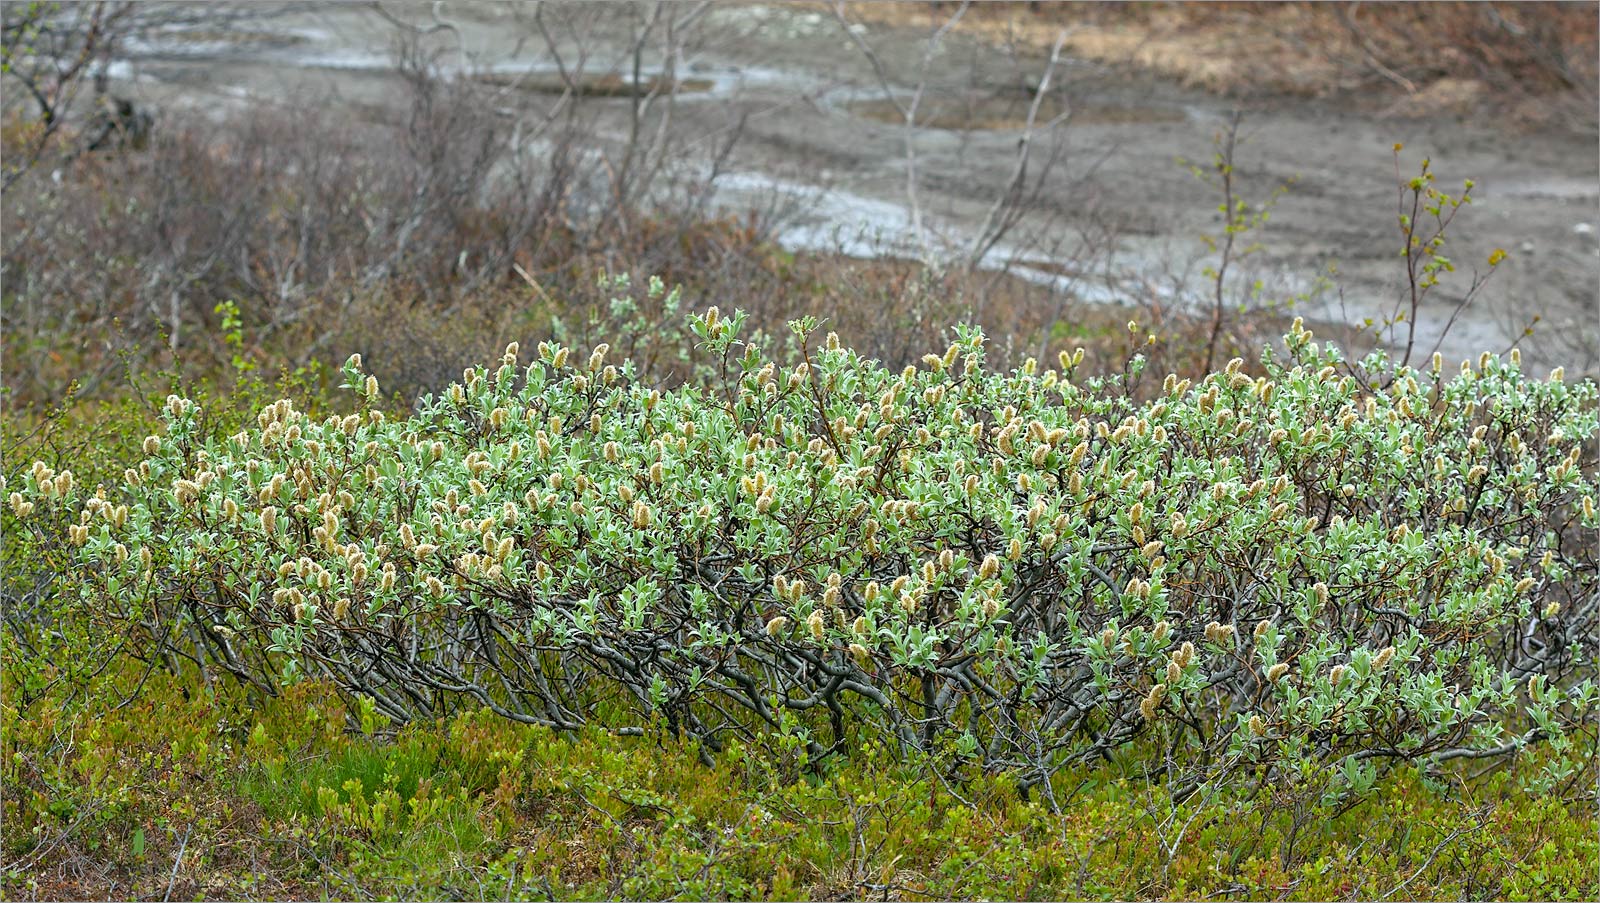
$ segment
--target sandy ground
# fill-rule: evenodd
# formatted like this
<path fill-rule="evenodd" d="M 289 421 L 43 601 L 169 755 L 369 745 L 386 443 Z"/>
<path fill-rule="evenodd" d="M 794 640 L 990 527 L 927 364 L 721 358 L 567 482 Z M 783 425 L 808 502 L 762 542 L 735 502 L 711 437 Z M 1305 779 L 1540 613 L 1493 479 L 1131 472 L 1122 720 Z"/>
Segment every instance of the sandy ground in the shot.
<path fill-rule="evenodd" d="M 832 15 L 808 6 L 721 4 L 710 7 L 681 51 L 678 71 L 698 88 L 671 106 L 685 167 L 705 166 L 736 128 L 740 138 L 718 176 L 718 203 L 734 208 L 790 201 L 779 239 L 796 248 L 836 247 L 849 254 L 971 255 L 985 219 L 1014 176 L 1032 87 L 1047 67 L 1039 48 L 1003 48 L 977 34 L 952 32 L 930 51 L 928 27 L 856 23 L 853 33 Z M 1232 298 L 1245 297 L 1258 282 L 1258 304 L 1280 304 L 1293 297 L 1307 319 L 1359 323 L 1393 314 L 1403 294 L 1394 145 L 1403 144 L 1402 175 L 1409 179 L 1428 155 L 1443 190 L 1474 179 L 1473 201 L 1453 224 L 1445 252 L 1459 268 L 1436 289 L 1419 316 L 1419 348 L 1430 350 L 1473 276 L 1496 247 L 1510 255 L 1441 343 L 1452 361 L 1504 349 L 1537 317 L 1534 334 L 1521 341 L 1528 364 L 1600 371 L 1600 151 L 1593 140 L 1556 127 L 1530 132 L 1457 117 L 1445 103 L 1388 106 L 1383 114 L 1285 95 L 1244 109 L 1235 159 L 1235 197 L 1257 206 L 1286 184 L 1229 283 Z M 1179 158 L 1208 165 L 1235 103 L 1144 67 L 1065 55 L 1056 68 L 1039 119 L 1071 110 L 1066 124 L 1032 135 L 1027 212 L 982 259 L 987 266 L 1026 265 L 1029 277 L 1053 281 L 1086 300 L 1129 298 L 1172 304 L 1209 304 L 1205 268 L 1217 260 L 1200 236 L 1218 232 L 1220 192 L 1196 179 Z M 183 105 L 229 111 L 256 102 L 380 107 L 394 98 L 389 52 L 397 27 L 364 5 L 334 4 L 263 21 L 255 38 L 153 37 L 117 69 L 121 90 L 164 109 Z M 526 6 L 446 2 L 435 7 L 386 5 L 393 16 L 423 27 L 446 69 L 550 77 L 555 54 L 531 26 Z M 582 11 L 583 28 L 554 35 L 567 65 L 581 53 L 597 76 L 623 66 L 630 24 L 622 8 Z M 630 102 L 602 100 L 604 131 L 619 141 L 628 133 Z M 531 93 L 509 115 L 535 117 L 553 98 Z M 900 114 L 920 88 L 920 128 L 907 129 Z M 645 72 L 661 70 L 661 40 L 640 55 Z M 908 147 L 915 158 L 914 192 L 908 189 Z M 964 119 L 994 127 L 961 129 Z"/>

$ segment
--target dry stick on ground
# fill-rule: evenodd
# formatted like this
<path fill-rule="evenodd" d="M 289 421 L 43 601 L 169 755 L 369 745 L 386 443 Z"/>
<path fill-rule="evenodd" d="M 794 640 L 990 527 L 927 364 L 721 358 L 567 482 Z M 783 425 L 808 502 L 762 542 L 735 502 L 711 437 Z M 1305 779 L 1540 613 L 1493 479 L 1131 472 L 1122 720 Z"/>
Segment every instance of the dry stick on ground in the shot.
<path fill-rule="evenodd" d="M 1376 48 L 1354 21 L 1354 16 L 1360 6 L 1360 0 L 1356 0 L 1347 6 L 1337 6 L 1337 14 L 1342 24 L 1361 50 L 1369 66 L 1385 78 L 1412 95 L 1416 94 L 1418 89 L 1415 83 L 1401 75 L 1383 63 Z"/>
<path fill-rule="evenodd" d="M 1444 838 L 1431 850 L 1421 866 L 1407 878 L 1376 899 L 1383 902 L 1398 894 L 1416 878 L 1431 866 L 1442 850 L 1463 834 L 1480 832 L 1487 824 L 1487 809 L 1476 815 L 1477 824 L 1467 828 L 1457 828 Z"/>
<path fill-rule="evenodd" d="M 193 828 L 193 823 L 186 829 L 174 860 L 173 866 L 166 891 L 163 898 L 163 903 L 170 900 L 174 889 L 184 853 L 186 852 L 187 843 Z"/>

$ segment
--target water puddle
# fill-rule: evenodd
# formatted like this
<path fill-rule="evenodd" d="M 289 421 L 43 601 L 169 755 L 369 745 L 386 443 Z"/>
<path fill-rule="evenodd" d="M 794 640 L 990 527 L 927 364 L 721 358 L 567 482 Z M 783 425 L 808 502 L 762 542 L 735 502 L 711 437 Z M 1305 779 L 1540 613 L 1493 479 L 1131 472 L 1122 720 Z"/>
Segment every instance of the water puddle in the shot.
<path fill-rule="evenodd" d="M 902 258 L 951 262 L 962 257 L 975 239 L 959 226 L 924 214 L 920 239 L 909 206 L 833 187 L 823 187 L 754 171 L 720 173 L 715 180 L 719 204 L 734 211 L 769 204 L 775 196 L 792 201 L 801 213 L 781 222 L 773 239 L 786 250 L 841 254 L 860 259 Z M 1152 294 L 1168 302 L 1200 303 L 1169 287 L 1161 287 L 1153 275 L 1161 262 L 1132 253 L 1119 256 L 1119 264 L 1091 274 L 1050 256 L 999 243 L 980 258 L 977 268 L 991 272 L 1004 272 L 1092 304 L 1126 304 L 1132 296 L 1129 286 L 1137 285 L 1145 296 Z"/>
<path fill-rule="evenodd" d="M 162 60 L 203 60 L 239 54 L 283 49 L 305 44 L 313 40 L 312 36 L 289 31 L 222 29 L 180 25 L 128 37 L 117 49 L 131 59 Z"/>
<path fill-rule="evenodd" d="M 793 202 L 805 213 L 781 225 L 774 240 L 789 251 L 835 252 L 858 258 L 920 255 L 913 219 L 907 206 L 877 199 L 841 189 L 824 187 L 757 172 L 730 172 L 717 175 L 714 183 L 723 204 L 737 209 L 770 203 L 775 196 Z"/>

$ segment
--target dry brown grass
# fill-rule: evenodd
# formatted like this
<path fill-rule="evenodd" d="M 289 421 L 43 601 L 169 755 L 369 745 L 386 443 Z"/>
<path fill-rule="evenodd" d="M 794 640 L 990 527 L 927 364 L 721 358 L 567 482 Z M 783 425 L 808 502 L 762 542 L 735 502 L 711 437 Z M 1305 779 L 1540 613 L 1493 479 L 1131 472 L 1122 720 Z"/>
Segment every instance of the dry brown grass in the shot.
<path fill-rule="evenodd" d="M 1159 4 L 998 2 L 972 4 L 958 28 L 991 41 L 1046 52 L 1063 28 L 1068 30 L 1065 48 L 1072 55 L 1106 64 L 1136 66 L 1193 87 L 1230 95 L 1335 96 L 1371 106 L 1375 112 L 1398 117 L 1478 111 L 1525 127 L 1561 123 L 1593 131 L 1596 120 L 1599 7 L 1592 3 L 1240 3 L 1200 2 Z M 853 20 L 917 26 L 946 21 L 957 4 L 863 3 L 848 3 L 846 15 Z"/>

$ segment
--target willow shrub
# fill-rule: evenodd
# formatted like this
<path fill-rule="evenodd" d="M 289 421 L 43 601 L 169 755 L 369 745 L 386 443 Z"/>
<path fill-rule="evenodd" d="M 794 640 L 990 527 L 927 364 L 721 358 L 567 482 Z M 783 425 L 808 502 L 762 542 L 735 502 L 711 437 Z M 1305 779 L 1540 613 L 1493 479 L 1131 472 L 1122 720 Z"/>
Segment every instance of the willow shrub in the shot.
<path fill-rule="evenodd" d="M 86 607 L 146 655 L 230 673 L 270 694 L 305 675 L 328 678 L 370 710 L 402 722 L 468 706 L 563 730 L 594 723 L 624 733 L 670 731 L 717 750 L 730 738 L 816 760 L 873 736 L 1014 774 L 1025 789 L 1065 766 L 1123 756 L 1181 787 L 1214 787 L 1233 778 L 1306 787 L 1327 800 L 1358 794 L 1400 762 L 1435 770 L 1456 759 L 1500 760 L 1541 744 L 1538 789 L 1571 789 L 1594 764 L 1597 711 L 1596 481 L 1581 449 L 1597 432 L 1595 385 L 1526 378 L 1512 359 L 1487 356 L 1453 376 L 1396 367 L 1379 355 L 1349 364 L 1299 326 L 1253 378 L 1236 362 L 1196 384 L 1170 377 L 1152 399 L 1136 400 L 1122 379 L 1079 378 L 1067 354 L 1058 369 L 986 370 L 982 334 L 959 328 L 949 349 L 895 373 L 828 340 L 779 368 L 713 309 L 690 323 L 713 362 L 709 385 L 662 392 L 633 379 L 633 365 L 546 344 L 524 368 L 515 345 L 403 419 L 385 419 L 357 357 L 344 366 L 345 386 L 369 401 L 355 413 L 314 421 L 280 400 L 235 436 L 205 437 L 196 404 L 175 396 L 122 483 L 91 489 L 41 463 L 10 489 L 7 531 L 34 530 L 65 513 Z"/>

